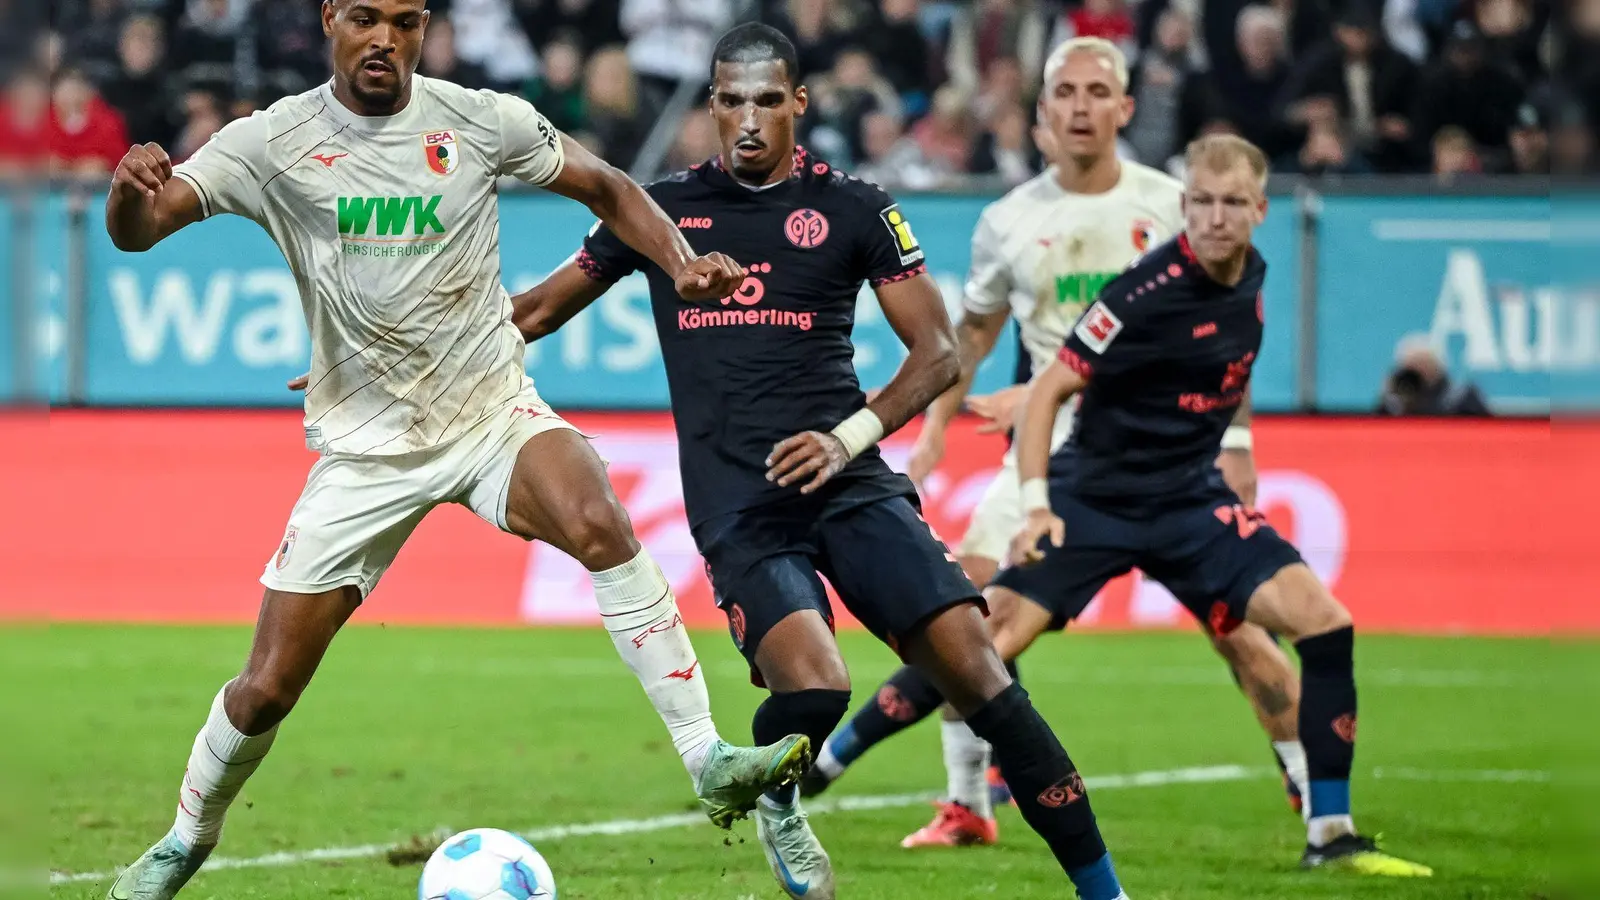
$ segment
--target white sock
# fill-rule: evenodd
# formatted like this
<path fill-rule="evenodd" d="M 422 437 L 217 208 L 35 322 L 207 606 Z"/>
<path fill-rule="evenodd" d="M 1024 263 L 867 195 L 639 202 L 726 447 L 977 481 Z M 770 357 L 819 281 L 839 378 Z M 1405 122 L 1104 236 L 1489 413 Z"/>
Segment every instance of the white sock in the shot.
<path fill-rule="evenodd" d="M 1287 772 L 1288 776 L 1300 793 L 1302 800 L 1302 815 L 1308 818 L 1311 812 L 1308 767 L 1307 759 L 1303 746 L 1297 739 L 1293 741 L 1274 741 L 1272 745 Z"/>
<path fill-rule="evenodd" d="M 720 739 L 712 719 L 705 681 L 670 587 L 663 574 L 643 548 L 635 558 L 615 568 L 592 573 L 597 605 L 619 654 L 638 678 L 651 702 L 668 729 L 676 749 L 693 779 L 697 779 L 712 746 Z"/>
<path fill-rule="evenodd" d="M 1340 836 L 1356 833 L 1352 816 L 1348 814 L 1342 815 L 1316 816 L 1307 819 L 1308 843 L 1314 847 L 1324 846 Z"/>
<path fill-rule="evenodd" d="M 195 740 L 181 787 L 173 833 L 191 850 L 198 845 L 215 845 L 219 840 L 226 812 L 245 782 L 256 769 L 272 745 L 277 731 L 277 725 L 260 735 L 247 737 L 236 729 L 223 710 L 226 685 L 214 698 L 207 721 Z"/>
<path fill-rule="evenodd" d="M 815 766 L 822 775 L 830 782 L 837 779 L 847 767 L 836 757 L 831 748 L 831 741 L 825 741 L 823 747 L 816 757 Z"/>
<path fill-rule="evenodd" d="M 949 799 L 966 806 L 982 818 L 993 818 L 993 813 L 986 776 L 990 760 L 991 749 L 989 744 L 977 736 L 964 721 L 941 720 L 941 731 Z"/>

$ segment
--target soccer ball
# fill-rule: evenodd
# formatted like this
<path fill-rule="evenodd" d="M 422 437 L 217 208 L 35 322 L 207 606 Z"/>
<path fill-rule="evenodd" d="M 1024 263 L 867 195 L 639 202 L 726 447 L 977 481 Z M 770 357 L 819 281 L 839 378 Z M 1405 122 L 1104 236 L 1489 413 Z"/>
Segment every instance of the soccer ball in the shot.
<path fill-rule="evenodd" d="M 434 852 L 425 867 L 419 883 L 419 900 L 555 900 L 557 894 L 553 875 L 546 860 L 525 840 L 506 831 L 486 828 L 465 831 L 450 838 Z"/>

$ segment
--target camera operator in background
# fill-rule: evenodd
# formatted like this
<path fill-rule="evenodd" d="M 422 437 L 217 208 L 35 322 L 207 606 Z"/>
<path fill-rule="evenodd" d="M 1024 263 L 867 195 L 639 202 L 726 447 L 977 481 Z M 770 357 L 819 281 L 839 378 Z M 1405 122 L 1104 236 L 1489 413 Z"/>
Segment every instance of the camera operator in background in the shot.
<path fill-rule="evenodd" d="M 1493 415 L 1478 388 L 1468 382 L 1452 382 L 1442 360 L 1426 335 L 1413 335 L 1401 340 L 1396 352 L 1396 366 L 1386 379 L 1376 413 L 1380 415 L 1405 416 L 1488 416 Z"/>

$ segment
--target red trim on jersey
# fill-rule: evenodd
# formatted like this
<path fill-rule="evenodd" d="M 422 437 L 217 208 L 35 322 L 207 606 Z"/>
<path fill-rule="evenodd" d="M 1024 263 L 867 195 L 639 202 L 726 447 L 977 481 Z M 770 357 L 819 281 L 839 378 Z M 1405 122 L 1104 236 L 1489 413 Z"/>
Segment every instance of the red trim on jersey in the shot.
<path fill-rule="evenodd" d="M 926 264 L 921 264 L 912 269 L 906 270 L 894 275 L 870 280 L 871 286 L 875 288 L 881 286 L 911 279 L 927 272 Z"/>
<path fill-rule="evenodd" d="M 1191 246 L 1186 232 L 1179 234 L 1178 245 L 1180 251 L 1186 260 L 1190 263 L 1198 265 L 1199 262 Z"/>
<path fill-rule="evenodd" d="M 1089 378 L 1093 376 L 1093 365 L 1067 346 L 1063 347 L 1058 354 L 1058 359 L 1082 377 Z"/>
<path fill-rule="evenodd" d="M 587 249 L 579 249 L 576 259 L 578 265 L 587 277 L 595 281 L 608 282 L 614 280 L 607 278 L 600 262 L 591 255 Z"/>

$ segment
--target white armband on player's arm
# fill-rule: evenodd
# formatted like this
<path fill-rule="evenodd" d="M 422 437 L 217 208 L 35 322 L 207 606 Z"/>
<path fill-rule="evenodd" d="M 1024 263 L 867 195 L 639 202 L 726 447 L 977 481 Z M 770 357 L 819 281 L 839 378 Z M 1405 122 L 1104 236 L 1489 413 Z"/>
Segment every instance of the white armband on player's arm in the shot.
<path fill-rule="evenodd" d="M 1021 484 L 1021 500 L 1024 513 L 1030 513 L 1037 510 L 1050 510 L 1050 504 L 1048 482 L 1046 478 L 1036 477 L 1025 480 Z"/>
<path fill-rule="evenodd" d="M 868 448 L 878 443 L 884 435 L 884 427 L 882 422 L 869 408 L 863 407 L 829 432 L 842 443 L 850 459 L 854 459 Z"/>
<path fill-rule="evenodd" d="M 1230 425 L 1224 432 L 1221 443 L 1221 450 L 1242 450 L 1249 451 L 1253 448 L 1252 432 L 1249 425 Z"/>

